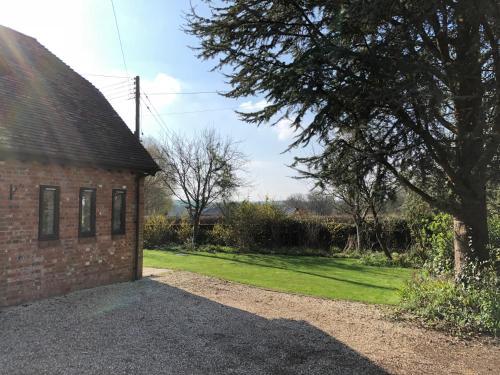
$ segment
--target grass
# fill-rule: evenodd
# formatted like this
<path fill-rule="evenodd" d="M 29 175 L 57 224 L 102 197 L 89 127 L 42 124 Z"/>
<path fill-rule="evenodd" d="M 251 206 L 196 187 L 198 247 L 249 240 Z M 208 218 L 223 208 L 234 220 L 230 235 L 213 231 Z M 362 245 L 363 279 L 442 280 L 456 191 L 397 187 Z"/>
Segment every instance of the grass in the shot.
<path fill-rule="evenodd" d="M 339 299 L 380 304 L 398 304 L 400 297 L 400 291 L 405 281 L 410 278 L 413 271 L 409 269 L 392 267 L 381 267 L 362 265 L 358 259 L 316 257 L 306 256 L 220 253 L 194 252 L 184 252 L 176 250 L 144 250 L 144 267 L 164 268 L 189 271 L 209 276 L 279 291 L 295 293 L 333 299 Z"/>

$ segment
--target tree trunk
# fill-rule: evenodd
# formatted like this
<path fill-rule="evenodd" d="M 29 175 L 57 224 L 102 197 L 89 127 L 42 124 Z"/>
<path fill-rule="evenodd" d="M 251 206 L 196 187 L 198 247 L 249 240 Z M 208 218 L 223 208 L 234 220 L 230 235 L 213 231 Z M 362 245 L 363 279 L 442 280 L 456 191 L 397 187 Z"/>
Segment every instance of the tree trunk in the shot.
<path fill-rule="evenodd" d="M 469 262 L 485 262 L 489 260 L 489 255 L 487 247 L 488 242 L 487 211 L 485 193 L 479 200 L 475 199 L 468 199 L 464 203 L 460 216 L 454 216 L 454 247 L 455 269 L 455 275 L 458 280 L 463 275 L 464 269 Z"/>
<path fill-rule="evenodd" d="M 489 255 L 487 249 L 488 240 L 485 165 L 477 165 L 484 151 L 484 132 L 486 128 L 484 114 L 482 106 L 483 91 L 481 66 L 479 62 L 480 56 L 480 19 L 477 12 L 471 11 L 468 0 L 462 0 L 457 3 L 457 17 L 462 21 L 458 23 L 457 31 L 456 54 L 456 72 L 458 84 L 454 100 L 457 133 L 455 142 L 456 154 L 457 175 L 455 184 L 460 201 L 460 207 L 454 215 L 454 242 L 455 276 L 460 280 L 467 263 L 488 261 Z"/>
<path fill-rule="evenodd" d="M 355 222 L 356 234 L 356 249 L 358 252 L 361 251 L 362 244 L 361 243 L 361 233 L 360 222 L 359 224 L 356 220 Z"/>
<path fill-rule="evenodd" d="M 196 215 L 193 220 L 193 244 L 196 248 L 198 246 L 199 242 L 200 224 L 200 216 L 198 215 Z"/>
<path fill-rule="evenodd" d="M 374 207 L 372 205 L 372 212 L 374 223 L 375 235 L 378 242 L 384 253 L 389 260 L 392 260 L 392 256 L 386 245 L 387 244 L 383 241 L 382 234 L 382 230 L 381 225 L 379 221 L 377 213 Z"/>
<path fill-rule="evenodd" d="M 343 251 L 345 252 L 349 252 L 354 250 L 355 248 L 356 250 L 356 241 L 353 235 L 349 234 L 346 244 Z"/>

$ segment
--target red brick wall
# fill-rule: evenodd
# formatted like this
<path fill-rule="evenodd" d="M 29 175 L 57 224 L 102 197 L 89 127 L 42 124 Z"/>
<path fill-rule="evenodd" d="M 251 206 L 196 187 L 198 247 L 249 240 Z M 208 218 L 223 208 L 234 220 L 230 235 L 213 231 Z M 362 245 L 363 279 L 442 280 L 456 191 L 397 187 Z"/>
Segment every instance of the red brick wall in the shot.
<path fill-rule="evenodd" d="M 114 171 L 84 167 L 52 165 L 28 162 L 0 161 L 0 306 L 12 305 L 47 297 L 64 294 L 74 290 L 133 279 L 135 237 L 136 175 L 129 171 Z M 60 204 L 59 239 L 52 241 L 38 241 L 38 211 L 39 185 L 55 185 L 60 187 Z M 92 238 L 78 238 L 79 203 L 79 191 L 82 186 L 96 188 L 96 236 Z M 111 215 L 112 193 L 113 188 L 126 188 L 126 234 L 117 236 L 111 234 Z M 139 271 L 142 272 L 142 247 L 141 245 Z M 9 198 L 11 184 L 15 190 L 11 201 Z M 140 215 L 142 228 L 142 187 L 141 196 Z M 142 229 L 140 234 L 142 243 Z"/>

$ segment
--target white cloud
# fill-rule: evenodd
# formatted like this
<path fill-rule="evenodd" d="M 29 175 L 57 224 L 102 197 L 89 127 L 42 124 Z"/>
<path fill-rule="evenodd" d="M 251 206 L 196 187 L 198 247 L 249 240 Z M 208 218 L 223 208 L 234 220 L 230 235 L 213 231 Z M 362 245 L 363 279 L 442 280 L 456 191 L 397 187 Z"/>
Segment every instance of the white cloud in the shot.
<path fill-rule="evenodd" d="M 177 79 L 164 73 L 158 73 L 153 80 L 141 80 L 141 86 L 144 91 L 149 94 L 158 93 L 177 93 L 181 92 L 181 82 Z M 154 106 L 158 109 L 165 107 L 174 102 L 178 95 L 172 94 L 167 95 L 149 95 L 150 100 L 152 101 Z"/>
<path fill-rule="evenodd" d="M 269 103 L 265 99 L 255 102 L 251 101 L 245 102 L 239 105 L 240 109 L 246 111 L 250 112 L 262 110 L 263 109 L 271 103 Z"/>
<path fill-rule="evenodd" d="M 291 139 L 295 131 L 290 125 L 292 124 L 292 120 L 288 119 L 289 118 L 285 118 L 281 120 L 271 128 L 277 134 L 279 141 L 285 141 Z M 261 110 L 267 106 L 271 104 L 264 99 L 256 102 L 248 101 L 243 103 L 239 105 L 240 110 L 249 112 Z"/>
<path fill-rule="evenodd" d="M 293 135 L 295 131 L 291 126 L 292 122 L 292 120 L 291 120 L 287 118 L 281 120 L 274 126 L 272 128 L 277 134 L 279 140 L 284 141 L 290 139 Z"/>

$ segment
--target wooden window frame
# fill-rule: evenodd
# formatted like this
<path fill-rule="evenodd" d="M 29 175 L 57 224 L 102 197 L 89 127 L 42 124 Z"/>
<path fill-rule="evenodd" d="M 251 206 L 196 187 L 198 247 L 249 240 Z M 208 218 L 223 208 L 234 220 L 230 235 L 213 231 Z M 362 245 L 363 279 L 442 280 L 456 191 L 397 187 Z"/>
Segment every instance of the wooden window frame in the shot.
<path fill-rule="evenodd" d="M 89 188 L 81 187 L 79 195 L 79 227 L 78 232 L 80 238 L 91 237 L 96 237 L 96 188 Z M 81 228 L 83 210 L 82 212 L 82 201 L 83 193 L 87 191 L 92 191 L 91 201 L 91 213 L 90 224 L 91 228 L 90 232 L 82 232 L 82 226 Z"/>
<path fill-rule="evenodd" d="M 112 206 L 111 225 L 111 229 L 112 235 L 124 235 L 126 232 L 126 205 L 127 189 L 112 189 Z M 113 224 L 115 217 L 115 195 L 118 193 L 122 194 L 123 198 L 122 205 L 122 209 L 120 217 L 120 230 L 114 230 Z"/>
<path fill-rule="evenodd" d="M 60 187 L 51 185 L 39 185 L 39 217 L 38 240 L 42 241 L 53 240 L 59 240 L 59 227 L 60 211 L 59 213 L 60 205 Z M 54 234 L 43 234 L 42 231 L 43 203 L 43 192 L 47 189 L 51 189 L 55 190 L 54 205 Z"/>

